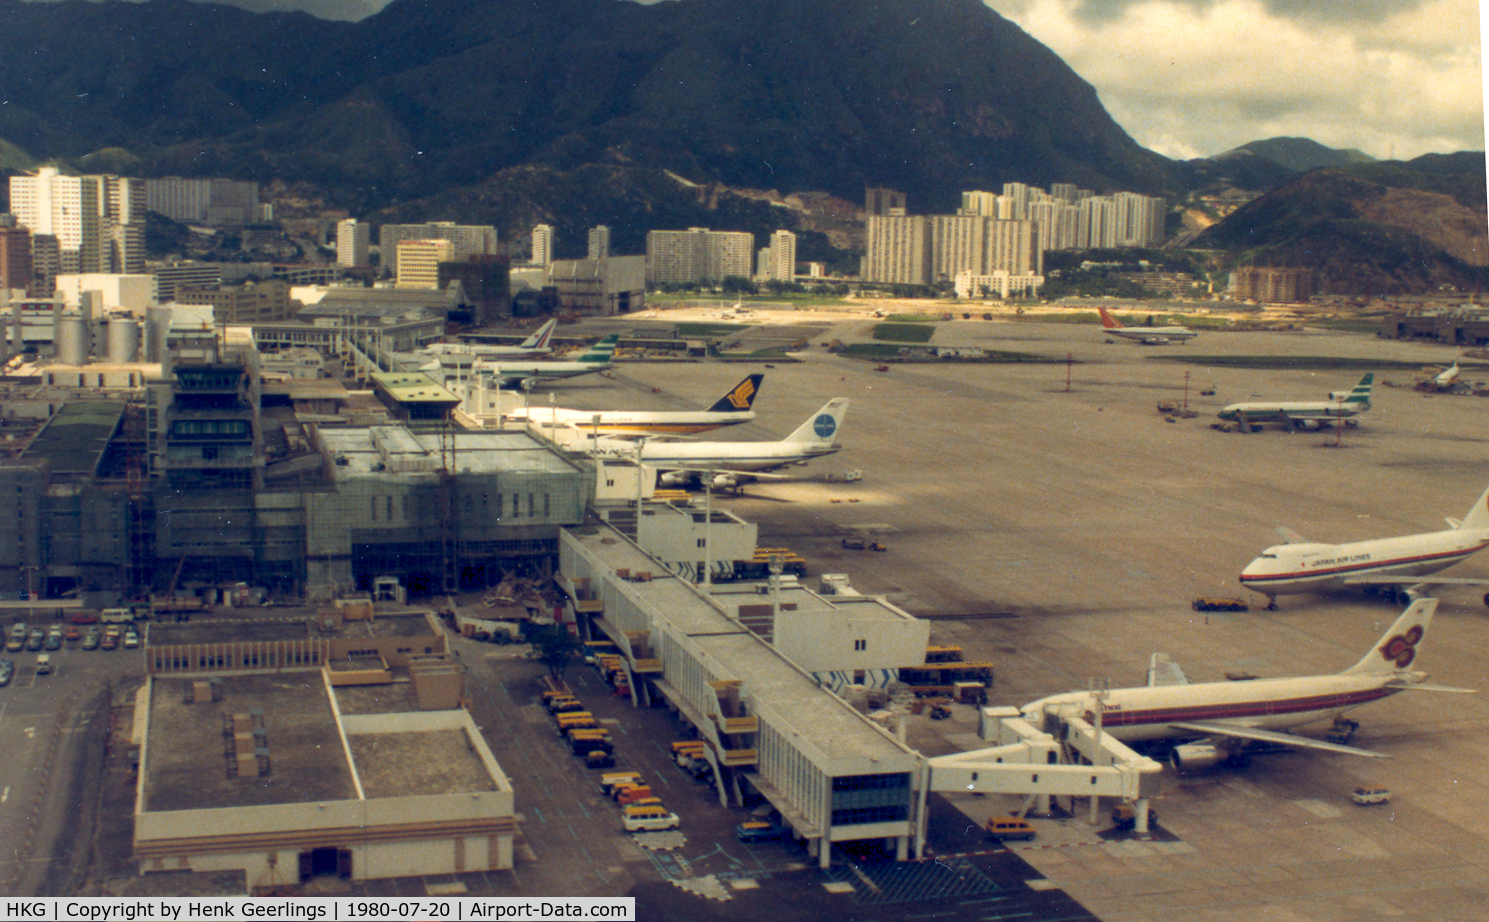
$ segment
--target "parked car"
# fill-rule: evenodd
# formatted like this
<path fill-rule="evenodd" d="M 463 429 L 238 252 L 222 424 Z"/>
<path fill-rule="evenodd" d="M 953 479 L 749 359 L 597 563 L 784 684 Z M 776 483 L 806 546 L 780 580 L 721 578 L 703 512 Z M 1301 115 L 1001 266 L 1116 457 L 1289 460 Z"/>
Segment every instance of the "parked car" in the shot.
<path fill-rule="evenodd" d="M 83 650 L 92 650 L 97 649 L 100 645 L 100 634 L 94 630 L 84 634 L 81 646 Z"/>
<path fill-rule="evenodd" d="M 119 640 L 118 635 L 112 634 L 105 634 L 102 639 L 100 646 L 102 650 L 113 650 L 118 648 L 119 644 Z"/>
<path fill-rule="evenodd" d="M 60 633 L 49 633 L 46 637 L 43 644 L 44 648 L 49 651 L 56 651 L 61 649 L 63 641 L 63 635 Z"/>
<path fill-rule="evenodd" d="M 736 827 L 736 837 L 743 842 L 770 841 L 790 837 L 791 828 L 778 819 L 773 821 L 757 820 L 748 821 L 740 824 Z"/>
<path fill-rule="evenodd" d="M 8 685 L 13 676 L 15 667 L 13 661 L 9 660 L 0 660 L 0 687 Z"/>
<path fill-rule="evenodd" d="M 45 634 L 39 629 L 35 629 L 29 634 L 26 644 L 26 649 L 33 652 L 41 650 L 45 640 Z"/>
<path fill-rule="evenodd" d="M 1355 803 L 1362 805 L 1382 804 L 1390 802 L 1391 792 L 1389 788 L 1382 785 L 1375 784 L 1361 786 L 1354 789 L 1351 796 Z"/>
<path fill-rule="evenodd" d="M 123 646 L 127 649 L 136 649 L 140 644 L 139 636 L 135 631 L 131 630 L 123 634 Z"/>
<path fill-rule="evenodd" d="M 82 636 L 82 629 L 75 625 L 67 627 L 64 632 L 64 640 L 71 642 L 80 640 Z"/>

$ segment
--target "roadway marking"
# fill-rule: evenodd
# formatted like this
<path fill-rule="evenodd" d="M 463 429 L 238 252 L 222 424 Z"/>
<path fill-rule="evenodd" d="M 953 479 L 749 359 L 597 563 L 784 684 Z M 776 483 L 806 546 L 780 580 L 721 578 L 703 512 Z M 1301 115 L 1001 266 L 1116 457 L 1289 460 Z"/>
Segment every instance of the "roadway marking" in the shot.
<path fill-rule="evenodd" d="M 0 794 L 0 804 L 4 804 L 8 799 L 10 791 L 10 787 L 6 786 Z"/>
<path fill-rule="evenodd" d="M 35 727 L 26 727 L 23 731 L 25 735 L 28 739 L 35 739 Z"/>

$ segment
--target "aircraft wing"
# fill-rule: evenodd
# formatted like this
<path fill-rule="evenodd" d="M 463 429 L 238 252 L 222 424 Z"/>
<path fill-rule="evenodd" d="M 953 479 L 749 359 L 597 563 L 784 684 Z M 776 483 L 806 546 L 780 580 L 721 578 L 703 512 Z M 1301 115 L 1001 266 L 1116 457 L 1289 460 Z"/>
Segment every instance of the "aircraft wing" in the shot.
<path fill-rule="evenodd" d="M 1397 586 L 1418 587 L 1425 592 L 1436 586 L 1489 586 L 1489 578 L 1420 576 L 1403 576 L 1395 577 L 1387 575 L 1374 576 L 1364 575 L 1345 579 L 1343 584 L 1351 586 Z"/>
<path fill-rule="evenodd" d="M 1149 687 L 1186 685 L 1188 681 L 1178 664 L 1173 661 L 1166 653 L 1153 653 L 1150 658 L 1148 681 Z"/>
<path fill-rule="evenodd" d="M 1284 538 L 1285 543 L 1310 543 L 1306 538 L 1290 528 L 1285 526 L 1280 526 L 1276 528 L 1276 532 Z"/>
<path fill-rule="evenodd" d="M 1279 732 L 1226 723 L 1204 722 L 1182 722 L 1169 724 L 1174 729 L 1245 740 L 1274 743 L 1280 745 L 1376 758 L 1390 758 L 1388 755 L 1341 744 Z"/>

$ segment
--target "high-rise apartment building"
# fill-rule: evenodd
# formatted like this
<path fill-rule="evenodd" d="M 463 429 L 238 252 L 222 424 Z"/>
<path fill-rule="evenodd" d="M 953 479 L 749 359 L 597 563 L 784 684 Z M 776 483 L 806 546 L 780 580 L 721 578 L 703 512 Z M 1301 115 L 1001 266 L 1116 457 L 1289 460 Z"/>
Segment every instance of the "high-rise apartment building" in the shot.
<path fill-rule="evenodd" d="M 337 229 L 337 265 L 345 267 L 364 267 L 370 265 L 370 226 L 353 218 L 338 222 Z"/>
<path fill-rule="evenodd" d="M 38 235 L 54 236 L 58 241 L 60 269 L 63 273 L 138 273 L 144 270 L 144 217 L 146 205 L 144 181 L 113 176 L 62 176 L 55 167 L 42 167 L 35 175 L 10 177 L 11 208 L 19 223 Z"/>
<path fill-rule="evenodd" d="M 865 216 L 905 216 L 907 209 L 905 193 L 882 187 L 871 187 L 866 189 L 865 202 Z"/>
<path fill-rule="evenodd" d="M 870 215 L 866 221 L 866 250 L 860 273 L 862 281 L 901 284 L 929 284 L 931 277 L 932 255 L 931 223 L 926 216 L 890 215 Z"/>
<path fill-rule="evenodd" d="M 26 228 L 17 226 L 13 216 L 3 214 L 0 218 L 0 291 L 22 290 L 29 292 L 33 281 L 31 234 Z"/>
<path fill-rule="evenodd" d="M 536 266 L 548 266 L 553 260 L 553 244 L 554 230 L 552 226 L 544 224 L 534 226 L 532 233 L 532 240 L 531 263 Z"/>
<path fill-rule="evenodd" d="M 759 275 L 768 280 L 791 282 L 795 278 L 796 262 L 796 234 L 787 230 L 777 230 L 771 235 L 770 246 L 762 250 L 763 260 L 759 268 Z"/>
<path fill-rule="evenodd" d="M 382 225 L 379 232 L 380 257 L 383 269 L 397 277 L 398 272 L 397 255 L 398 244 L 405 240 L 449 240 L 453 248 L 452 260 L 464 262 L 475 256 L 495 255 L 497 251 L 497 230 L 491 226 L 457 225 L 452 222 L 430 222 L 425 224 L 405 225 Z"/>
<path fill-rule="evenodd" d="M 720 281 L 727 277 L 750 278 L 754 256 L 754 237 L 749 232 L 727 232 L 711 231 L 705 228 L 691 228 L 685 231 L 650 231 L 647 236 L 646 277 L 649 282 L 690 283 L 708 281 Z"/>
<path fill-rule="evenodd" d="M 606 258 L 611 255 L 611 235 L 609 226 L 599 225 L 590 229 L 588 235 L 587 258 L 592 260 Z"/>
<path fill-rule="evenodd" d="M 397 247 L 398 272 L 396 282 L 396 288 L 439 289 L 439 263 L 453 261 L 454 245 L 450 240 L 402 240 Z"/>
<path fill-rule="evenodd" d="M 148 208 L 175 221 L 221 226 L 238 226 L 262 222 L 272 219 L 272 208 L 259 202 L 259 185 L 255 182 L 213 178 L 194 178 L 166 177 L 144 181 Z"/>

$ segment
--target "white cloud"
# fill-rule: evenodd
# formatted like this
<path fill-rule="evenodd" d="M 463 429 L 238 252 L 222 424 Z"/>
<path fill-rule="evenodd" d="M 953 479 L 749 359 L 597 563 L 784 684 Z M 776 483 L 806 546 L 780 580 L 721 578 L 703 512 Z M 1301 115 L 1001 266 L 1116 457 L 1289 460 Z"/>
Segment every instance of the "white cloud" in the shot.
<path fill-rule="evenodd" d="M 1105 0 L 1097 15 L 1087 0 L 987 0 L 988 4 L 1061 56 L 1079 75 L 1095 86 L 1109 112 L 1139 143 L 1171 157 L 1189 157 L 1216 154 L 1252 140 L 1284 135 L 1308 137 L 1332 147 L 1357 148 L 1379 158 L 1485 148 L 1484 97 L 1478 6 L 1476 0 L 1405 0 L 1303 5 L 1275 0 Z"/>

